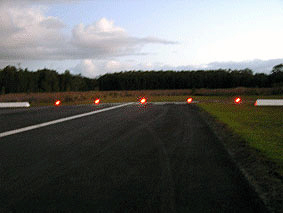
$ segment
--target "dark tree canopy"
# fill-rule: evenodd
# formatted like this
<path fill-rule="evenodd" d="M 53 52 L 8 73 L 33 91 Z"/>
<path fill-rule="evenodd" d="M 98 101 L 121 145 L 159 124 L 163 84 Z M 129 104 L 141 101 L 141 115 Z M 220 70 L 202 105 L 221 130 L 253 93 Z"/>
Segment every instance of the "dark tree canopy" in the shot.
<path fill-rule="evenodd" d="M 271 73 L 270 78 L 272 86 L 283 86 L 283 64 L 279 64 L 275 66 L 274 66 Z"/>
<path fill-rule="evenodd" d="M 209 70 L 185 71 L 129 71 L 102 75 L 97 79 L 92 79 L 72 74 L 67 70 L 62 74 L 58 74 L 55 70 L 43 69 L 33 72 L 12 66 L 8 66 L 1 70 L 0 71 L 0 84 L 1 94 L 9 93 L 30 92 L 47 92 L 70 91 L 109 90 L 134 90 L 157 89 L 171 89 L 214 88 L 256 87 L 283 87 L 283 64 L 280 64 L 273 67 L 271 74 L 258 73 L 254 74 L 251 69 L 233 70 L 227 69 Z"/>
<path fill-rule="evenodd" d="M 217 70 L 209 70 L 187 71 L 132 71 L 109 74 L 105 74 L 98 79 L 100 90 L 133 90 L 156 89 L 181 89 L 204 88 L 224 88 L 247 87 L 266 87 L 277 86 L 273 83 L 283 82 L 282 71 L 274 72 L 269 75 L 261 73 L 253 74 L 252 70 L 248 69 L 238 70 L 229 70 L 219 69 Z"/>
<path fill-rule="evenodd" d="M 272 70 L 272 73 L 283 72 L 283 64 L 279 64 L 275 66 L 274 66 Z"/>
<path fill-rule="evenodd" d="M 13 66 L 8 66 L 1 70 L 0 71 L 0 86 L 1 94 L 9 93 L 32 92 L 48 92 L 71 91 L 84 91 L 93 90 L 97 89 L 97 79 L 92 79 L 86 78 L 79 75 L 72 75 L 67 69 L 64 74 L 59 74 L 54 70 L 44 69 L 33 72 L 27 70 L 19 69 Z"/>

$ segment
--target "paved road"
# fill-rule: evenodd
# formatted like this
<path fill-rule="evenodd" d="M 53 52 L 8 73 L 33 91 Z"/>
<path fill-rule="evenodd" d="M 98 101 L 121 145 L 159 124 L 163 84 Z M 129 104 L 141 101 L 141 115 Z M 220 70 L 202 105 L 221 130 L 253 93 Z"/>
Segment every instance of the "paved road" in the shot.
<path fill-rule="evenodd" d="M 265 207 L 232 162 L 228 154 L 199 115 L 197 107 L 193 105 L 181 105 L 168 104 L 164 105 L 150 105 L 143 107 L 132 105 L 53 125 L 5 137 L 0 138 L 0 211 L 62 211 L 125 212 L 134 211 L 145 212 L 266 212 Z M 71 106 L 58 108 L 49 107 L 25 110 L 0 110 L 0 132 L 6 131 L 75 114 L 96 110 L 93 106 Z"/>

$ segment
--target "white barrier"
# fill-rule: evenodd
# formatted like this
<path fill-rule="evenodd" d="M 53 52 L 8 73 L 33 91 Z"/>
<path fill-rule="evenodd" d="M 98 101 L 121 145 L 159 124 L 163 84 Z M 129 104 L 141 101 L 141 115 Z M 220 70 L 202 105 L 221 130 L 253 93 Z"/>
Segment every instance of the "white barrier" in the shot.
<path fill-rule="evenodd" d="M 257 99 L 257 100 L 254 105 L 257 106 L 283 106 L 283 99 Z"/>
<path fill-rule="evenodd" d="M 0 103 L 0 108 L 7 108 L 22 107 L 30 107 L 30 106 L 29 102 L 4 102 Z"/>

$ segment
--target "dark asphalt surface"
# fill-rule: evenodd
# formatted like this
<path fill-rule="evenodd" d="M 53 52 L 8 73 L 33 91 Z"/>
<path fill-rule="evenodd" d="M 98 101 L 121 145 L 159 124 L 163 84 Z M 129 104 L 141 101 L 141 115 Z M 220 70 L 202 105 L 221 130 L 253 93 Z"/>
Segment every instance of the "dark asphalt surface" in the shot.
<path fill-rule="evenodd" d="M 150 105 L 143 107 L 132 105 L 53 125 L 5 137 L 0 138 L 0 212 L 12 211 L 19 212 L 33 212 L 55 211 L 78 212 L 181 212 L 266 212 L 266 208 L 241 174 L 222 145 L 199 115 L 197 106 L 192 105 Z M 59 108 L 50 107 L 33 110 L 0 110 L 0 132 L 14 129 L 37 123 L 94 110 L 93 106 L 71 106 Z"/>
<path fill-rule="evenodd" d="M 100 109 L 110 107 L 116 104 L 103 104 L 97 105 L 91 104 L 89 105 L 67 106 L 58 106 L 60 107 L 52 106 L 39 107 L 25 108 L 10 108 L 0 109 L 0 116 L 1 120 L 0 127 L 0 132 L 2 132 L 20 128 L 36 124 L 54 120 L 83 113 L 89 112 Z"/>

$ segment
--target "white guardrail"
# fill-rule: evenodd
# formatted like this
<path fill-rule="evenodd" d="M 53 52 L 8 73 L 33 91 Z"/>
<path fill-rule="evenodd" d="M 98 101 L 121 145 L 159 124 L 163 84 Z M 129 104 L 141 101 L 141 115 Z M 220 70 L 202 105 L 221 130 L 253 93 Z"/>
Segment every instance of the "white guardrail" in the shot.
<path fill-rule="evenodd" d="M 0 102 L 0 108 L 8 108 L 23 107 L 30 107 L 30 106 L 29 102 Z"/>
<path fill-rule="evenodd" d="M 254 105 L 257 106 L 283 106 L 283 99 L 257 99 L 257 100 Z"/>

